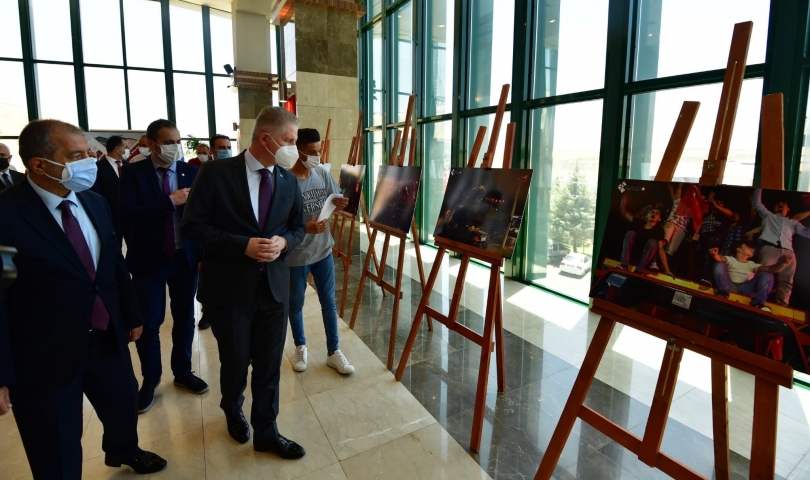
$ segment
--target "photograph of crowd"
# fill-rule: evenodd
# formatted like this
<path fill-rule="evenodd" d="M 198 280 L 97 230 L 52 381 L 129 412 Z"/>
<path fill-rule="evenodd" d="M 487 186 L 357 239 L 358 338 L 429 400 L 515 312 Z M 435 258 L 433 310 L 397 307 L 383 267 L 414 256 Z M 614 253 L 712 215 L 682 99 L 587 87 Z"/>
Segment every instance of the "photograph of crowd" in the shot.
<path fill-rule="evenodd" d="M 532 170 L 506 169 L 454 168 L 451 172 L 435 229 L 434 236 L 444 238 L 489 251 L 496 252 L 505 258 L 512 258 L 523 218 L 532 176 Z"/>
<path fill-rule="evenodd" d="M 338 186 L 343 197 L 348 199 L 348 204 L 343 211 L 352 215 L 357 215 L 362 189 L 362 185 L 365 173 L 366 165 L 342 165 L 338 182 Z"/>
<path fill-rule="evenodd" d="M 793 323 L 799 331 L 810 328 L 810 226 L 810 193 L 764 190 L 758 188 L 729 186 L 702 187 L 697 184 L 620 180 L 615 190 L 598 263 L 597 278 L 607 270 L 614 272 L 622 270 L 647 275 L 685 291 L 692 290 L 757 309 L 771 318 Z"/>
<path fill-rule="evenodd" d="M 411 226 L 421 179 L 421 167 L 403 166 L 381 166 L 375 191 L 374 200 L 369 216 L 371 221 L 384 225 L 390 228 L 404 232 L 408 232 Z"/>

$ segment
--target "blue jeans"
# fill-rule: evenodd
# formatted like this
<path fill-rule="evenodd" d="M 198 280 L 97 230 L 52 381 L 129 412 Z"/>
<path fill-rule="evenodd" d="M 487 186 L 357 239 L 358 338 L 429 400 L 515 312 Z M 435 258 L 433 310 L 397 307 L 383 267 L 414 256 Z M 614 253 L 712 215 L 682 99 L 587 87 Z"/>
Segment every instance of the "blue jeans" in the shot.
<path fill-rule="evenodd" d="M 713 268 L 715 283 L 718 290 L 722 292 L 730 292 L 752 297 L 752 305 L 761 305 L 766 302 L 774 283 L 774 278 L 772 274 L 767 272 L 758 272 L 752 279 L 742 283 L 733 283 L 729 277 L 727 264 L 724 262 L 716 262 Z"/>
<path fill-rule="evenodd" d="M 295 346 L 307 345 L 304 330 L 302 309 L 304 304 L 308 273 L 312 273 L 320 302 L 327 342 L 328 354 L 339 349 L 338 345 L 339 341 L 337 327 L 337 315 L 335 297 L 335 274 L 333 257 L 331 253 L 323 259 L 312 264 L 298 267 L 290 267 L 290 298 L 289 319 Z"/>
<path fill-rule="evenodd" d="M 645 269 L 653 261 L 658 250 L 658 243 L 653 239 L 648 239 L 646 243 L 643 247 L 642 253 L 638 260 L 637 265 L 638 269 Z M 631 230 L 627 232 L 624 238 L 623 244 L 621 265 L 626 268 L 630 265 L 632 252 L 637 236 L 637 232 Z"/>

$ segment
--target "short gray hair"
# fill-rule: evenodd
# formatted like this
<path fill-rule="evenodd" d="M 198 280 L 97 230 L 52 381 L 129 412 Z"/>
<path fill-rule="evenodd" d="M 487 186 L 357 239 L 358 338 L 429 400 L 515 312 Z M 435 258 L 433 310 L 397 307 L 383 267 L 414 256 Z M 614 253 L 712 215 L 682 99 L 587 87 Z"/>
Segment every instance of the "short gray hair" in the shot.
<path fill-rule="evenodd" d="M 262 132 L 267 133 L 272 136 L 281 133 L 288 124 L 292 124 L 299 125 L 299 119 L 294 115 L 282 107 L 268 106 L 261 111 L 258 116 L 252 134 L 252 140 L 254 143 Z"/>

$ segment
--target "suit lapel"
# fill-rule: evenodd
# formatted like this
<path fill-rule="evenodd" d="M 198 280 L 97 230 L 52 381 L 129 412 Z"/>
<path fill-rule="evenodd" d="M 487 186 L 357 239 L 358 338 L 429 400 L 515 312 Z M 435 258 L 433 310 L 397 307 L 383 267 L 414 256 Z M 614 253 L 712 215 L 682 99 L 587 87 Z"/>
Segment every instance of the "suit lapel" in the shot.
<path fill-rule="evenodd" d="M 19 197 L 18 203 L 21 208 L 21 217 L 35 229 L 61 253 L 61 257 L 68 260 L 74 267 L 84 275 L 88 275 L 86 270 L 79 257 L 66 235 L 42 200 L 27 182 L 22 185 L 24 194 Z"/>
<path fill-rule="evenodd" d="M 254 227 L 258 232 L 259 228 L 259 225 L 255 215 L 253 213 L 253 208 L 251 200 L 249 187 L 247 179 L 247 172 L 244 154 L 240 154 L 233 163 L 236 185 L 243 204 L 243 211 L 247 211 Z"/>
<path fill-rule="evenodd" d="M 151 160 L 152 159 L 147 158 L 141 162 L 136 163 L 136 165 L 143 164 L 144 173 L 146 176 L 146 181 L 151 187 L 156 198 L 162 196 L 160 181 L 158 179 L 158 174 Z"/>
<path fill-rule="evenodd" d="M 271 227 L 271 222 L 270 220 L 273 215 L 273 207 L 276 203 L 280 195 L 280 191 L 282 190 L 286 175 L 282 172 L 282 167 L 276 165 L 273 171 L 273 189 L 268 217 L 267 221 L 265 225 L 265 231 L 261 233 L 264 235 Z"/>
<path fill-rule="evenodd" d="M 187 164 L 181 162 L 176 165 L 176 170 L 175 172 L 178 176 L 178 189 L 190 188 L 191 184 L 190 177 L 186 175 L 186 168 Z"/>

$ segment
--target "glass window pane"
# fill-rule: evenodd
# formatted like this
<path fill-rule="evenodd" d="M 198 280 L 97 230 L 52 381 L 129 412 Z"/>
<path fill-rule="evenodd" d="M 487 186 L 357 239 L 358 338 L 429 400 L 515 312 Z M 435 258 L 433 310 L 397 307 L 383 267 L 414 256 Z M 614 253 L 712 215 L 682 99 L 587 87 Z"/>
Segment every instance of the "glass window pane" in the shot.
<path fill-rule="evenodd" d="M 18 4 L 18 0 L 0 0 L 0 18 L 3 18 L 3 40 L 0 44 L 0 57 L 18 58 L 22 57 L 21 37 Z"/>
<path fill-rule="evenodd" d="M 296 80 L 297 65 L 295 51 L 296 51 L 295 28 L 295 22 L 291 22 L 283 27 L 283 36 L 285 44 L 284 50 L 285 54 L 284 58 L 285 62 L 285 70 L 286 80 L 292 81 Z"/>
<path fill-rule="evenodd" d="M 128 77 L 130 111 L 131 119 L 131 130 L 144 131 L 152 121 L 162 118 L 167 118 L 167 108 L 164 72 L 153 72 L 129 70 L 127 73 Z"/>
<path fill-rule="evenodd" d="M 451 120 L 425 124 L 422 129 L 423 133 L 424 155 L 423 165 L 424 181 L 423 191 L 426 195 L 424 204 L 422 225 L 424 226 L 421 235 L 432 241 L 434 228 L 438 219 L 451 166 L 451 147 L 452 139 Z"/>
<path fill-rule="evenodd" d="M 102 0 L 80 0 L 80 10 L 82 37 L 83 57 L 85 63 L 116 65 L 123 65 L 120 17 L 120 5 L 118 1 Z"/>
<path fill-rule="evenodd" d="M 225 73 L 224 64 L 234 65 L 233 34 L 232 27 L 232 18 L 230 13 L 224 12 L 218 10 L 210 9 L 210 16 L 211 44 L 212 54 L 212 63 L 213 73 Z M 275 37 L 272 32 L 271 38 Z M 271 55 L 275 52 L 271 51 Z"/>
<path fill-rule="evenodd" d="M 485 126 L 486 130 L 483 142 L 474 166 L 480 166 L 484 155 L 488 147 L 493 126 L 495 119 L 495 114 L 490 114 L 467 119 L 466 142 L 465 155 L 464 157 L 465 167 L 468 160 L 478 131 L 481 126 Z M 503 165 L 503 159 L 506 131 L 506 126 L 508 122 L 508 115 L 505 115 L 500 129 L 496 145 L 494 158 L 492 164 L 492 168 L 501 168 Z"/>
<path fill-rule="evenodd" d="M 202 14 L 200 6 L 181 1 L 171 0 L 170 5 L 170 14 L 172 53 L 173 70 L 201 71 L 205 70 L 204 57 Z"/>
<path fill-rule="evenodd" d="M 497 105 L 503 84 L 512 84 L 512 52 L 514 29 L 514 0 L 470 0 L 471 14 L 469 64 L 469 96 L 467 100 L 468 109 Z M 507 102 L 511 97 L 511 90 Z"/>
<path fill-rule="evenodd" d="M 204 75 L 182 74 L 174 74 L 175 104 L 177 125 L 182 137 L 194 136 L 200 138 L 209 138 L 207 99 Z"/>
<path fill-rule="evenodd" d="M 22 62 L 6 62 L 0 62 L 0 70 L 3 76 L 3 88 L 0 88 L 0 136 L 18 136 L 21 130 L 29 121 L 23 66 Z M 5 143 L 4 139 L 0 141 Z"/>
<path fill-rule="evenodd" d="M 85 67 L 85 79 L 87 95 L 87 104 L 89 127 L 95 130 L 128 130 L 126 106 L 126 99 L 124 83 L 124 71 L 119 69 Z"/>
<path fill-rule="evenodd" d="M 376 178 L 383 163 L 383 139 L 382 130 L 366 133 L 365 145 L 366 151 L 371 153 L 371 161 L 366 163 L 371 168 L 367 168 L 366 178 L 368 179 L 372 198 L 371 201 L 366 200 L 367 206 L 370 207 L 373 201 L 373 196 L 376 186 Z"/>
<path fill-rule="evenodd" d="M 164 68 L 162 27 L 160 3 L 149 0 L 124 0 L 124 5 L 127 63 L 130 66 L 156 68 Z"/>
<path fill-rule="evenodd" d="M 701 176 L 703 162 L 708 156 L 722 88 L 722 84 L 711 84 L 636 95 L 633 100 L 633 115 L 629 178 L 651 180 L 657 171 L 684 100 L 699 101 L 701 105 L 675 173 L 675 181 L 697 182 Z M 762 79 L 751 79 L 743 82 L 723 183 L 731 185 L 752 185 L 756 148 L 759 135 L 759 119 L 762 90 Z"/>
<path fill-rule="evenodd" d="M 550 0 L 537 8 L 536 16 L 535 59 L 533 97 L 544 97 L 602 88 L 604 84 L 604 74 L 606 54 L 608 0 L 588 0 L 576 2 L 563 2 L 559 0 Z"/>
<path fill-rule="evenodd" d="M 453 69 L 454 0 L 429 0 L 425 14 L 429 17 L 425 19 L 427 38 L 425 56 L 425 87 L 426 97 L 423 111 L 425 116 L 439 115 L 452 113 L 453 99 L 452 95 Z"/>
<path fill-rule="evenodd" d="M 727 62 L 734 24 L 752 20 L 754 24 L 747 60 L 748 65 L 764 62 L 768 27 L 770 2 L 759 0 L 737 0 L 733 2 L 718 0 L 680 0 L 674 1 L 642 0 L 639 7 L 635 79 L 641 80 L 715 69 L 725 69 Z"/>
<path fill-rule="evenodd" d="M 278 68 L 279 62 L 278 57 L 277 36 L 276 25 L 270 25 L 270 55 L 271 59 L 270 66 L 270 73 L 278 74 Z"/>
<path fill-rule="evenodd" d="M 396 93 L 390 97 L 395 102 L 393 106 L 394 112 L 393 118 L 398 122 L 404 122 L 407 114 L 408 97 L 413 93 L 412 79 L 413 75 L 413 69 L 412 54 L 413 50 L 412 37 L 412 7 L 409 3 L 392 15 L 392 22 L 395 41 L 392 52 L 393 56 L 392 63 L 395 70 L 392 80 L 392 90 Z"/>
<path fill-rule="evenodd" d="M 73 66 L 42 64 L 35 64 L 40 114 L 40 118 L 48 118 L 61 120 L 78 126 L 78 118 L 74 71 Z"/>
<path fill-rule="evenodd" d="M 587 302 L 591 276 L 584 273 L 580 276 L 560 272 L 560 263 L 569 252 L 579 252 L 592 257 L 601 130 L 602 100 L 597 100 L 534 110 L 531 114 L 530 152 L 531 167 L 534 171 L 524 239 L 528 239 L 529 280 L 558 292 Z"/>
<path fill-rule="evenodd" d="M 382 0 L 369 0 L 366 2 L 368 5 L 368 10 L 367 12 L 368 20 L 371 20 L 375 16 L 381 12 L 382 8 Z"/>
<path fill-rule="evenodd" d="M 30 4 L 33 38 L 34 58 L 40 60 L 73 61 L 70 11 L 69 0 L 29 0 Z"/>
<path fill-rule="evenodd" d="M 383 47 L 382 24 L 378 22 L 368 34 L 370 35 L 369 42 L 371 47 L 371 51 L 368 60 L 370 75 L 370 94 L 371 98 L 368 99 L 369 107 L 369 116 L 372 120 L 372 125 L 381 125 L 383 122 L 383 89 L 384 85 L 383 80 Z"/>
<path fill-rule="evenodd" d="M 211 132 L 234 137 L 236 134 L 233 127 L 234 123 L 239 123 L 239 117 L 238 94 L 230 87 L 232 80 L 226 77 L 214 77 L 214 88 L 216 123 L 216 132 Z"/>
<path fill-rule="evenodd" d="M 804 133 L 799 176 L 797 191 L 807 192 L 810 191 L 810 140 L 810 122 L 808 122 L 806 114 L 804 121 Z M 810 111 L 810 102 L 808 102 L 808 111 Z"/>

